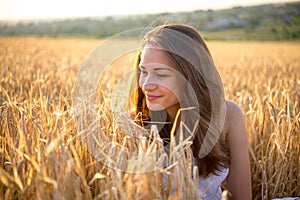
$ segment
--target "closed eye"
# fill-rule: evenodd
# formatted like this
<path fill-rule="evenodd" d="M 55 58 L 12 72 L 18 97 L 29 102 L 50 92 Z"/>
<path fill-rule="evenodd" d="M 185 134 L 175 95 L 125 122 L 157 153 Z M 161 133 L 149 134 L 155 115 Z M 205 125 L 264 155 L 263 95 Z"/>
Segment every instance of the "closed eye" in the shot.
<path fill-rule="evenodd" d="M 171 75 L 163 74 L 157 74 L 157 76 L 162 77 L 169 77 Z"/>
<path fill-rule="evenodd" d="M 145 75 L 149 74 L 148 73 L 146 70 L 139 68 L 138 70 L 140 74 Z"/>

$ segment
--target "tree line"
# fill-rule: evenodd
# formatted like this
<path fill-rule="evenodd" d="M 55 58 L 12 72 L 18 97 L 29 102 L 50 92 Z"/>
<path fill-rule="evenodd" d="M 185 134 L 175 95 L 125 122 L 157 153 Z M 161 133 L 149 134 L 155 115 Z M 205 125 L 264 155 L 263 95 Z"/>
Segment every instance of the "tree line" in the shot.
<path fill-rule="evenodd" d="M 225 39 L 248 40 L 296 40 L 300 38 L 300 2 L 295 3 L 273 4 L 269 4 L 257 6 L 241 7 L 235 7 L 230 9 L 216 10 L 198 10 L 189 12 L 167 13 L 140 15 L 116 16 L 111 16 L 95 18 L 82 18 L 59 20 L 46 20 L 23 22 L 19 22 L 15 24 L 11 24 L 4 22 L 0 22 L 0 36 L 28 36 L 51 37 L 74 37 L 97 38 L 105 38 L 126 30 L 145 27 L 167 22 L 184 23 L 192 25 L 198 29 L 203 34 L 206 39 L 227 40 Z"/>

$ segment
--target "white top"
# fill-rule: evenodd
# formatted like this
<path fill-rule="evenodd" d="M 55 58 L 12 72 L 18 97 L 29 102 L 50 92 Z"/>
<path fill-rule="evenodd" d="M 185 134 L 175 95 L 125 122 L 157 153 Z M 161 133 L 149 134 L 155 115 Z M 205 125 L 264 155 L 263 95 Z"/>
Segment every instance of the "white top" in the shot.
<path fill-rule="evenodd" d="M 204 200 L 221 200 L 222 198 L 222 192 L 221 187 L 220 187 L 222 183 L 226 178 L 227 177 L 229 172 L 229 168 L 226 168 L 222 170 L 217 172 L 218 175 L 211 174 L 206 178 L 199 178 L 198 183 L 198 191 L 199 195 L 201 195 Z"/>
<path fill-rule="evenodd" d="M 218 175 L 211 174 L 206 178 L 199 178 L 198 181 L 198 193 L 201 197 L 204 200 L 222 200 L 222 192 L 221 187 L 220 187 L 223 181 L 225 180 L 229 173 L 229 168 L 225 168 L 222 170 L 217 172 Z M 167 175 L 165 174 L 164 173 L 162 177 L 163 179 L 163 184 L 165 185 L 167 181 Z M 176 187 L 176 183 L 175 186 L 173 187 Z M 175 188 L 172 189 L 175 190 Z"/>

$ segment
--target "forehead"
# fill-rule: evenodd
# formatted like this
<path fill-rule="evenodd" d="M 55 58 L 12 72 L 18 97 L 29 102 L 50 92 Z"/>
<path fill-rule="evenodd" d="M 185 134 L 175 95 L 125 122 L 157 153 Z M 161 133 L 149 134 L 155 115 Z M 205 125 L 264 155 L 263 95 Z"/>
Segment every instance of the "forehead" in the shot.
<path fill-rule="evenodd" d="M 170 58 L 170 55 L 165 51 L 161 49 L 150 47 L 145 47 L 142 51 L 140 65 L 144 65 L 159 64 L 171 67 L 174 65 Z"/>

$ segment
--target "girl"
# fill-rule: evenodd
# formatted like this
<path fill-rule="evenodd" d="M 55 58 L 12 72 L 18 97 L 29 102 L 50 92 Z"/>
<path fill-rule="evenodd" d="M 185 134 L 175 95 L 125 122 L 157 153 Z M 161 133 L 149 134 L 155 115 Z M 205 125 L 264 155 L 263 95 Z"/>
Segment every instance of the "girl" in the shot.
<path fill-rule="evenodd" d="M 190 131 L 184 131 L 184 137 L 191 137 L 192 143 L 191 148 L 193 153 L 195 165 L 199 167 L 199 193 L 209 186 L 205 199 L 222 199 L 220 185 L 225 180 L 230 199 L 251 199 L 251 185 L 250 166 L 247 146 L 248 142 L 243 115 L 241 110 L 237 104 L 224 98 L 224 92 L 221 79 L 206 45 L 199 33 L 192 26 L 177 24 L 166 24 L 158 27 L 147 33 L 143 41 L 142 49 L 138 55 L 136 63 L 136 82 L 138 88 L 132 96 L 132 102 L 134 106 L 134 114 L 141 116 L 140 124 L 146 127 L 151 121 L 162 122 L 163 126 L 159 128 L 160 137 L 164 140 L 164 145 L 168 146 L 171 131 L 174 126 L 178 130 L 178 124 L 176 117 L 185 123 L 189 130 L 194 130 L 192 136 Z"/>

